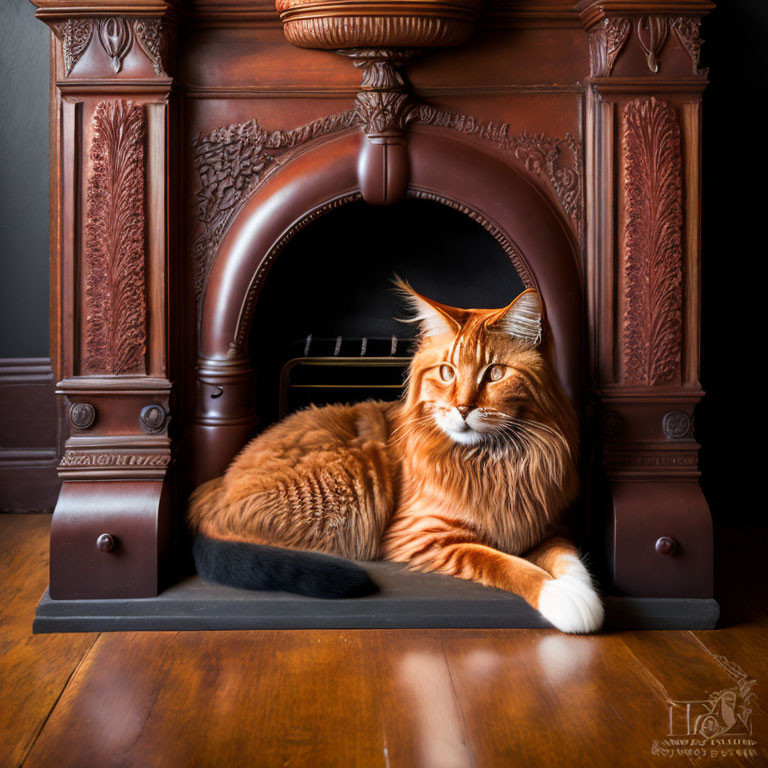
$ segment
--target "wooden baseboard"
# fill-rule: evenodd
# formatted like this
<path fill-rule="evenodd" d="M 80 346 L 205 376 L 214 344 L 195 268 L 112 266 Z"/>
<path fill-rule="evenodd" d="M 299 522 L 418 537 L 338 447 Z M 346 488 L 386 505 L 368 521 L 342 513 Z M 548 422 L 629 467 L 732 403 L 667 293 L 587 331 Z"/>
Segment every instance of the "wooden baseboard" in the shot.
<path fill-rule="evenodd" d="M 54 391 L 54 378 L 49 358 L 0 358 L 0 512 L 30 512 L 53 511 L 60 484 L 56 470 L 60 449 L 60 436 L 59 419 Z"/>

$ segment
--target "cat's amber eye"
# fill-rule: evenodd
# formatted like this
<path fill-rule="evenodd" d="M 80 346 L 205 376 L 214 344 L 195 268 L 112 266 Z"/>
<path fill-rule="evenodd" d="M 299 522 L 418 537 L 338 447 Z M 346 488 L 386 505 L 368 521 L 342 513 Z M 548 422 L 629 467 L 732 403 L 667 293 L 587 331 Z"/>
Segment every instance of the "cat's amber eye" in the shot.
<path fill-rule="evenodd" d="M 501 365 L 493 365 L 489 367 L 487 372 L 487 376 L 490 381 L 499 381 L 504 375 L 505 371 L 505 367 Z"/>
<path fill-rule="evenodd" d="M 441 379 L 446 382 L 449 382 L 453 380 L 455 376 L 455 372 L 452 366 L 444 364 L 439 367 L 439 374 Z"/>

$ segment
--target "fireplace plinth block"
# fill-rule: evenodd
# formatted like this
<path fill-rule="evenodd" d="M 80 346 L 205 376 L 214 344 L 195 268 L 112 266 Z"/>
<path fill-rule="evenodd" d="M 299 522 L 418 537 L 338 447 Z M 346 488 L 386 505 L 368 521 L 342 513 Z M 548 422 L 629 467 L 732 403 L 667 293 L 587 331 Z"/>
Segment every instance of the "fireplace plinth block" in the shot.
<path fill-rule="evenodd" d="M 67 481 L 63 483 L 51 526 L 50 593 L 56 600 L 88 600 L 110 598 L 153 598 L 165 586 L 163 570 L 169 544 L 171 519 L 168 488 L 163 480 L 115 480 L 107 483 L 103 481 Z"/>
<path fill-rule="evenodd" d="M 613 481 L 612 487 L 614 522 L 614 586 L 624 594 L 658 597 L 674 596 L 695 598 L 710 597 L 713 592 L 713 566 L 712 523 L 707 503 L 697 482 L 654 481 Z"/>

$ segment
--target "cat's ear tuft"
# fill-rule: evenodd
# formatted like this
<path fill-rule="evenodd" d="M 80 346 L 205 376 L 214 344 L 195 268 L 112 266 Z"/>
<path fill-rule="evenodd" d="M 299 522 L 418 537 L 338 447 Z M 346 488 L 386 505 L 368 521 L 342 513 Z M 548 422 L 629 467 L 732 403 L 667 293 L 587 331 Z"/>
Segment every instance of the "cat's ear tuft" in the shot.
<path fill-rule="evenodd" d="M 519 295 L 512 303 L 489 319 L 487 326 L 495 330 L 499 330 L 535 346 L 541 342 L 543 308 L 540 296 L 536 290 L 528 289 Z"/>
<path fill-rule="evenodd" d="M 405 281 L 396 276 L 395 281 L 398 290 L 414 315 L 402 321 L 419 324 L 422 335 L 426 337 L 444 334 L 455 334 L 460 330 L 462 322 L 461 310 L 438 303 L 425 297 L 418 293 Z"/>

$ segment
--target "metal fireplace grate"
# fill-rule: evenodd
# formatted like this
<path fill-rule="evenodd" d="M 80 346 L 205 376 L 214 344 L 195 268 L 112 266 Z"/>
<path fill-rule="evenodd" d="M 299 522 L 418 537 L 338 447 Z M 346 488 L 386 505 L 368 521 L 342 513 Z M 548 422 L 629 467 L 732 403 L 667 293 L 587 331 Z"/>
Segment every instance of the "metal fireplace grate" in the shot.
<path fill-rule="evenodd" d="M 280 376 L 279 414 L 281 418 L 287 414 L 312 404 L 319 405 L 338 402 L 354 402 L 368 399 L 395 400 L 402 395 L 407 369 L 411 361 L 410 350 L 413 339 L 394 336 L 390 338 L 345 338 L 341 336 L 329 338 L 314 338 L 310 333 L 303 342 L 292 345 L 292 357 L 283 365 Z"/>

